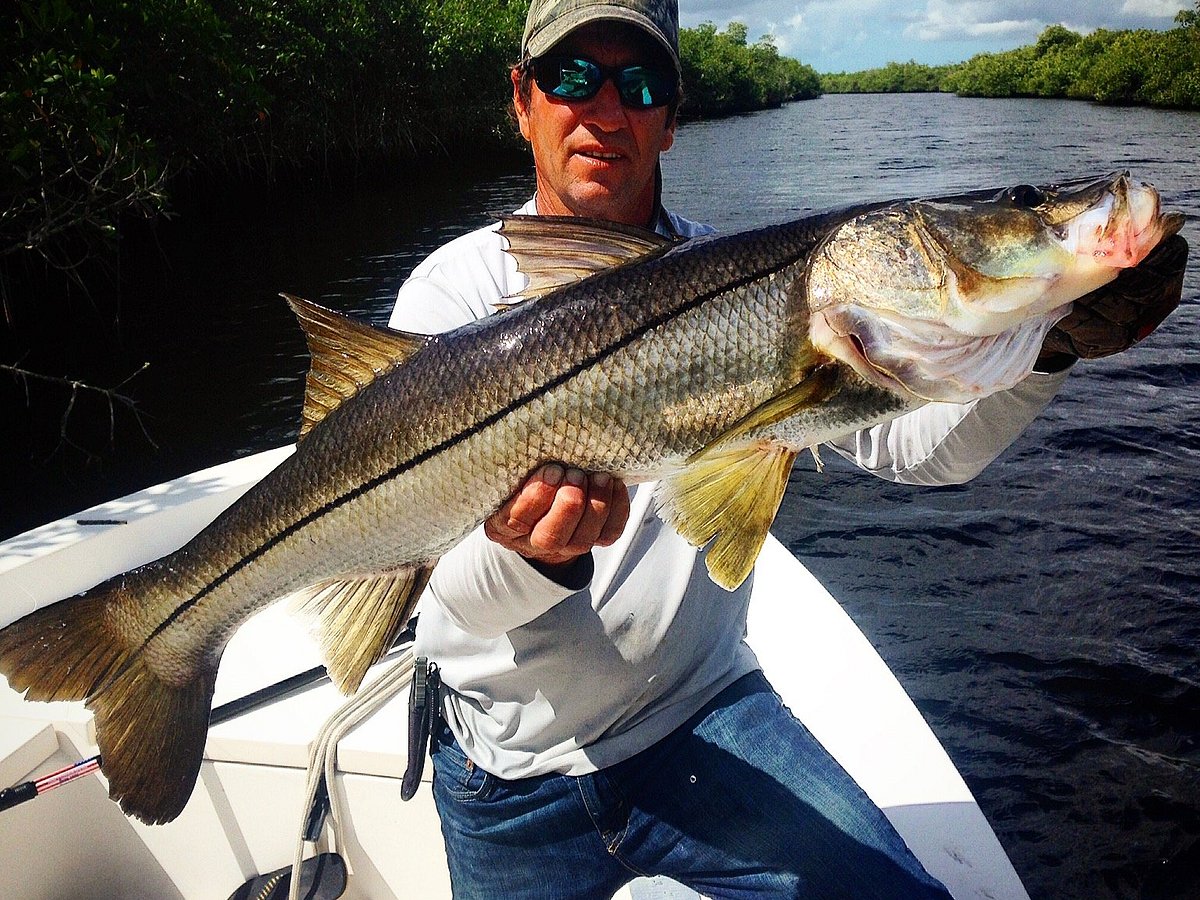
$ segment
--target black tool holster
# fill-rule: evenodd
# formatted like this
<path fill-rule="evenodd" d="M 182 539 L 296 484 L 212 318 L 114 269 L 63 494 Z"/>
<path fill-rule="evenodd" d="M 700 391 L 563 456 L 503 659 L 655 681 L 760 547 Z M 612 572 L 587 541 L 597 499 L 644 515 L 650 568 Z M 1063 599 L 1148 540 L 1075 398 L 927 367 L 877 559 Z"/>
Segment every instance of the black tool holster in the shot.
<path fill-rule="evenodd" d="M 419 786 L 424 767 L 426 755 L 431 751 L 432 741 L 440 719 L 440 677 L 438 667 L 423 655 L 415 660 L 408 710 L 408 760 L 401 787 L 401 799 L 407 801 L 414 796 Z"/>

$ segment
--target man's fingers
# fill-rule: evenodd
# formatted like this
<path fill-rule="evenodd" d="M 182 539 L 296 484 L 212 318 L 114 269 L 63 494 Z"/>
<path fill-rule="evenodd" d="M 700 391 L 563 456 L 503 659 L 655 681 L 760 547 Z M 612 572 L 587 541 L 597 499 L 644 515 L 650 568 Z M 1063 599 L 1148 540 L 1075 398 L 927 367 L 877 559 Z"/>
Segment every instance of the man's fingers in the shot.
<path fill-rule="evenodd" d="M 1155 330 L 1180 302 L 1189 249 L 1186 240 L 1177 234 L 1163 242 L 1138 266 L 1121 272 L 1113 282 L 1078 299 L 1069 315 L 1057 324 L 1047 336 L 1044 347 L 1048 353 L 1064 353 L 1078 358 L 1095 359 L 1123 351 Z"/>
<path fill-rule="evenodd" d="M 620 479 L 612 478 L 610 504 L 605 522 L 600 534 L 595 543 L 600 546 L 609 546 L 615 542 L 623 532 L 628 521 L 630 510 L 630 501 L 628 489 Z"/>
<path fill-rule="evenodd" d="M 586 487 L 587 491 L 582 512 L 566 548 L 579 552 L 587 552 L 597 544 L 611 513 L 614 488 L 614 480 L 611 475 L 604 473 L 592 473 L 587 479 Z"/>
<path fill-rule="evenodd" d="M 528 536 L 552 509 L 559 489 L 565 477 L 564 467 L 558 464 L 547 464 L 535 471 L 514 495 L 492 518 L 492 525 L 510 536 Z"/>
<path fill-rule="evenodd" d="M 620 479 L 604 473 L 588 473 L 558 464 L 548 464 L 535 471 L 510 499 L 484 523 L 484 531 L 490 539 L 527 557 L 555 563 L 570 560 L 588 552 L 595 546 L 607 546 L 615 542 L 625 527 L 629 514 L 629 493 Z"/>
<path fill-rule="evenodd" d="M 582 520 L 587 509 L 588 485 L 587 474 L 578 469 L 570 468 L 565 471 L 564 479 L 555 492 L 549 510 L 537 521 L 529 535 L 529 543 L 536 551 L 563 551 L 571 546 L 576 531 Z"/>

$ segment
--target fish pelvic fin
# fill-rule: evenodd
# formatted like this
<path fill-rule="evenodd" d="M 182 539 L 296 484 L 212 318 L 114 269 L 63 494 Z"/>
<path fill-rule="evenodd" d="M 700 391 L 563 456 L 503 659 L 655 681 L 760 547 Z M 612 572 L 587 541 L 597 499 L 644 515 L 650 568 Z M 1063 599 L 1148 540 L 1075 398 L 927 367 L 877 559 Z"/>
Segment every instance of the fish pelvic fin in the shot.
<path fill-rule="evenodd" d="M 709 545 L 704 562 L 715 584 L 731 591 L 740 586 L 751 572 L 779 507 L 796 453 L 781 445 L 763 441 L 749 445 L 720 447 L 703 451 L 678 473 L 661 481 L 657 490 L 661 516 L 697 548 Z"/>
<path fill-rule="evenodd" d="M 32 701 L 85 701 L 94 714 L 102 768 L 109 782 L 109 792 L 126 813 L 148 823 L 163 823 L 177 817 L 191 795 L 202 759 L 216 670 L 215 663 L 182 685 L 170 685 L 151 670 L 139 646 L 133 647 L 114 628 L 109 608 L 126 594 L 126 579 L 121 575 L 82 594 L 38 609 L 0 631 L 0 671 L 7 676 L 10 686 Z"/>
<path fill-rule="evenodd" d="M 427 343 L 426 336 L 373 326 L 298 297 L 281 294 L 296 316 L 305 336 L 312 362 L 307 375 L 300 433 L 301 439 L 334 409 L 378 377 L 394 368 Z"/>
<path fill-rule="evenodd" d="M 751 572 L 781 502 L 797 451 L 771 438 L 771 427 L 829 398 L 837 389 L 838 378 L 836 366 L 814 365 L 795 385 L 752 410 L 711 444 L 690 457 L 680 471 L 660 481 L 656 494 L 661 516 L 694 546 L 702 547 L 712 542 L 706 554 L 706 566 L 714 582 L 727 590 L 735 590 Z M 820 459 L 815 449 L 813 454 L 820 467 Z"/>
<path fill-rule="evenodd" d="M 352 693 L 357 689 L 370 666 L 382 659 L 407 623 L 430 577 L 435 562 L 366 575 L 322 581 L 294 594 L 292 600 L 295 609 L 301 616 L 315 620 L 317 635 L 330 677 L 343 693 Z"/>
<path fill-rule="evenodd" d="M 517 260 L 518 270 L 528 278 L 528 285 L 520 295 L 508 298 L 497 308 L 509 308 L 524 300 L 531 300 L 610 268 L 663 252 L 676 242 L 648 229 L 580 217 L 510 215 L 503 218 L 500 233 L 508 243 L 508 252 Z"/>
<path fill-rule="evenodd" d="M 94 713 L 102 769 L 109 782 L 109 796 L 119 803 L 125 813 L 149 824 L 165 823 L 177 817 L 190 798 L 199 773 L 207 734 L 217 669 L 202 670 L 193 680 L 178 686 L 167 683 L 154 673 L 140 654 L 133 657 L 112 682 L 86 702 Z"/>

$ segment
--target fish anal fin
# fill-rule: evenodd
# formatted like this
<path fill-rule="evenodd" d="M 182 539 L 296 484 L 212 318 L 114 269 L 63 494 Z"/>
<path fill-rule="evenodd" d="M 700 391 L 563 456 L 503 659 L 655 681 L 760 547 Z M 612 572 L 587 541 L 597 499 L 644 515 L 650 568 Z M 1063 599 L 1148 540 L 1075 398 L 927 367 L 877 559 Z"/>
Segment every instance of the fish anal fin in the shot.
<path fill-rule="evenodd" d="M 616 266 L 663 252 L 676 242 L 651 230 L 579 217 L 510 215 L 502 220 L 500 234 L 507 240 L 509 253 L 516 259 L 519 271 L 530 281 L 520 295 L 506 299 L 505 308 L 521 302 L 538 298 L 552 291 Z"/>
<path fill-rule="evenodd" d="M 425 336 L 373 326 L 293 295 L 282 294 L 297 318 L 304 332 L 312 362 L 307 376 L 300 434 L 301 439 L 333 409 L 354 395 L 364 386 L 395 367 L 428 341 Z"/>
<path fill-rule="evenodd" d="M 216 675 L 215 665 L 181 685 L 170 684 L 157 676 L 148 665 L 143 654 L 133 655 L 113 681 L 88 700 L 87 705 L 94 712 L 102 769 L 109 782 L 109 794 L 127 814 L 151 825 L 174 820 L 185 806 L 195 786 L 205 747 Z"/>
<path fill-rule="evenodd" d="M 727 590 L 735 590 L 750 574 L 779 507 L 796 453 L 786 447 L 766 440 L 745 444 L 711 448 L 695 457 L 679 472 L 660 482 L 658 492 L 661 514 L 684 538 L 697 547 L 708 546 L 705 563 L 714 582 Z"/>
<path fill-rule="evenodd" d="M 302 616 L 316 620 L 319 641 L 330 677 L 342 692 L 349 694 L 357 689 L 369 668 L 386 654 L 409 619 L 418 599 L 428 582 L 434 562 L 423 565 L 399 568 L 379 573 L 322 581 L 293 595 L 293 606 Z"/>

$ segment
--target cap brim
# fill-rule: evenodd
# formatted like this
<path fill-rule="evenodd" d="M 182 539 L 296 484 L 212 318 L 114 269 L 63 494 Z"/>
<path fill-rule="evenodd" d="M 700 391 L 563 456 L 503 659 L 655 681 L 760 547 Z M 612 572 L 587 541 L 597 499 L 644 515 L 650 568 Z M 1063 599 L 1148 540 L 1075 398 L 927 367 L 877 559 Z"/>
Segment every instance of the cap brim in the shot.
<path fill-rule="evenodd" d="M 624 7 L 614 6 L 601 6 L 570 12 L 560 17 L 530 37 L 525 47 L 525 55 L 536 58 L 549 52 L 578 28 L 594 22 L 607 21 L 616 21 L 634 25 L 651 36 L 666 52 L 678 72 L 681 67 L 677 51 L 649 18 L 642 14 Z"/>

